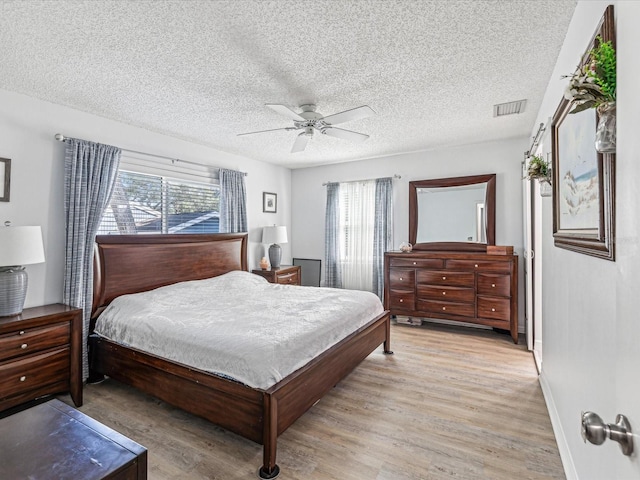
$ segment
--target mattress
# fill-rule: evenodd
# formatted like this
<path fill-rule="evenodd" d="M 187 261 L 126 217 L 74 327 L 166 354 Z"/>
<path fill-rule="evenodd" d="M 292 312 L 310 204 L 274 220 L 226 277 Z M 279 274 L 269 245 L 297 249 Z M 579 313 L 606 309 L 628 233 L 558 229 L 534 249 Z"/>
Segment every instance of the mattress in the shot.
<path fill-rule="evenodd" d="M 235 271 L 209 279 L 183 282 L 136 294 L 124 295 L 113 300 L 96 321 L 95 333 L 114 342 L 162 357 L 185 365 L 230 378 L 254 388 L 267 389 L 298 369 L 382 313 L 383 307 L 378 297 L 370 292 L 338 289 L 272 284 L 262 277 L 243 271 Z"/>

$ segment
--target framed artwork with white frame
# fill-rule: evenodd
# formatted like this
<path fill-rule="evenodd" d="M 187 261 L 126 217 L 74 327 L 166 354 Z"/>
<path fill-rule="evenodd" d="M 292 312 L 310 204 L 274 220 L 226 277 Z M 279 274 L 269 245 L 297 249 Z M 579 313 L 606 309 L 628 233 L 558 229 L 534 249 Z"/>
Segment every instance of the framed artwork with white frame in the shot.
<path fill-rule="evenodd" d="M 277 193 L 263 192 L 263 212 L 272 213 L 277 213 Z"/>
<path fill-rule="evenodd" d="M 0 158 L 0 202 L 9 202 L 10 198 L 10 186 L 11 160 L 4 158 Z"/>

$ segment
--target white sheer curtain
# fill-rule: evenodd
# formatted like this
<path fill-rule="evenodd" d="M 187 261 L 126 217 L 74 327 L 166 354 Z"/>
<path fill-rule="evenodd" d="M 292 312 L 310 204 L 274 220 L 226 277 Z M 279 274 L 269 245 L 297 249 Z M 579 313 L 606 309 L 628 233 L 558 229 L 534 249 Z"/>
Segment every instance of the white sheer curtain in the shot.
<path fill-rule="evenodd" d="M 375 215 L 375 203 L 376 181 L 371 181 L 340 183 L 340 230 L 339 234 L 341 271 L 342 275 L 342 287 L 348 289 L 373 291 L 373 271 L 374 255 L 373 246 Z"/>

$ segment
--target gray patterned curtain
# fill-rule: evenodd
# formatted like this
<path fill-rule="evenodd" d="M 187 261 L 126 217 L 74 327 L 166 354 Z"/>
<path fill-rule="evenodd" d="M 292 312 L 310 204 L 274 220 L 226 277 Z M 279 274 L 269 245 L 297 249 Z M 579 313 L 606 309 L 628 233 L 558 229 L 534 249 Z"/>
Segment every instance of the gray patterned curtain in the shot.
<path fill-rule="evenodd" d="M 95 239 L 103 213 L 108 204 L 117 176 L 121 153 L 120 148 L 77 139 L 65 139 L 65 198 L 66 232 L 65 269 L 63 303 L 83 309 L 83 363 L 82 370 L 84 379 L 88 378 L 88 365 L 86 348 L 93 294 L 93 252 Z"/>
<path fill-rule="evenodd" d="M 388 178 L 380 178 L 376 180 L 375 203 L 374 242 L 373 251 L 374 257 L 373 270 L 373 292 L 383 299 L 384 277 L 384 253 L 392 248 L 392 178 Z"/>
<path fill-rule="evenodd" d="M 342 281 L 340 264 L 339 259 L 339 193 L 340 187 L 339 183 L 327 183 L 327 198 L 325 218 L 325 287 L 342 288 Z"/>
<path fill-rule="evenodd" d="M 247 232 L 247 213 L 246 206 L 245 175 L 243 172 L 226 169 L 220 169 L 220 222 L 219 231 L 225 233 L 230 233 Z"/>

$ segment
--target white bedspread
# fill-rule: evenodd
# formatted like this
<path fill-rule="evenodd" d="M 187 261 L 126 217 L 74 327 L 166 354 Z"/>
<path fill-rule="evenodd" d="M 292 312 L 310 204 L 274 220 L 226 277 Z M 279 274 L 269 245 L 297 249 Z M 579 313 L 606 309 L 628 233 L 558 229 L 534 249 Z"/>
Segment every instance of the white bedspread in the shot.
<path fill-rule="evenodd" d="M 95 332 L 113 341 L 213 373 L 225 375 L 254 388 L 267 389 L 383 312 L 382 304 L 376 295 L 361 291 L 271 284 L 262 277 L 243 271 L 235 271 L 210 279 L 178 283 L 151 291 L 117 297 L 97 320 Z"/>

